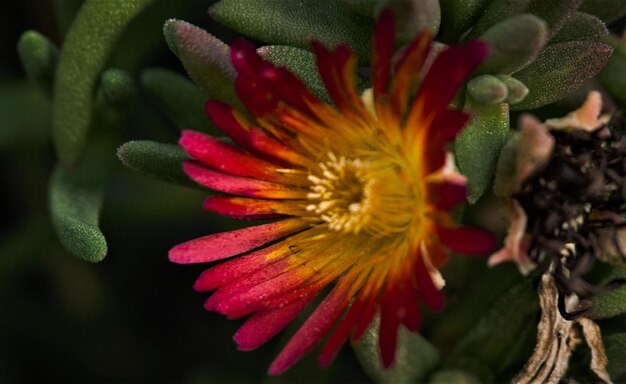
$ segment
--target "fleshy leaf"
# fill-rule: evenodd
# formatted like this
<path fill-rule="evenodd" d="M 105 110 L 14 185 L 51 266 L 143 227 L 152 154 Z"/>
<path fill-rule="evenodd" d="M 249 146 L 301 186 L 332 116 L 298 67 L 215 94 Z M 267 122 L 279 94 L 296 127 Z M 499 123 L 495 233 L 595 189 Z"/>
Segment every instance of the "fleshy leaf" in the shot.
<path fill-rule="evenodd" d="M 481 35 L 490 28 L 501 21 L 513 16 L 527 13 L 529 6 L 532 0 L 492 0 L 482 13 L 480 17 L 476 22 L 468 36 L 469 39 L 473 39 Z"/>
<path fill-rule="evenodd" d="M 519 338 L 529 321 L 535 322 L 534 318 L 539 309 L 536 291 L 532 279 L 528 278 L 511 288 L 498 298 L 477 323 L 457 345 L 453 351 L 446 365 L 447 368 L 466 369 L 473 371 L 478 368 L 477 374 L 481 373 L 479 367 L 492 367 L 497 372 L 505 368 L 506 362 L 504 358 L 518 342 Z"/>
<path fill-rule="evenodd" d="M 378 0 L 338 0 L 339 4 L 343 6 L 347 9 L 358 14 L 369 17 L 373 17 L 374 13 Z"/>
<path fill-rule="evenodd" d="M 510 74 L 518 71 L 532 62 L 537 56 L 547 41 L 547 26 L 545 22 L 536 16 L 529 14 L 525 14 L 511 17 L 495 25 L 486 31 L 480 38 L 489 43 L 491 48 L 489 55 L 478 71 L 483 73 L 502 74 Z"/>
<path fill-rule="evenodd" d="M 265 59 L 278 66 L 286 67 L 299 77 L 315 95 L 326 101 L 330 100 L 316 66 L 314 54 L 306 50 L 289 46 L 266 46 L 258 49 L 259 54 Z"/>
<path fill-rule="evenodd" d="M 204 112 L 204 106 L 206 98 L 202 91 L 192 82 L 185 77 L 165 69 L 154 68 L 144 70 L 141 74 L 141 83 L 150 98 L 163 113 L 180 129 L 190 129 L 198 131 L 211 132 L 216 132 L 214 127 Z"/>
<path fill-rule="evenodd" d="M 612 50 L 610 46 L 602 43 L 591 41 L 574 41 L 548 45 L 533 63 L 514 75 L 518 79 L 528 86 L 529 94 L 525 99 L 511 108 L 513 110 L 521 110 L 537 108 L 558 100 L 577 88 L 598 73 L 609 60 Z"/>
<path fill-rule="evenodd" d="M 575 12 L 567 21 L 559 31 L 558 33 L 554 35 L 550 41 L 551 44 L 568 41 L 587 40 L 595 40 L 607 35 L 608 34 L 608 30 L 604 23 L 597 17 L 587 13 L 581 12 Z"/>
<path fill-rule="evenodd" d="M 508 104 L 502 103 L 491 106 L 482 106 L 468 98 L 465 107 L 474 117 L 457 138 L 455 142 L 455 152 L 457 163 L 462 174 L 468 178 L 469 202 L 474 204 L 490 185 L 494 174 L 498 157 L 509 131 L 509 109 Z"/>
<path fill-rule="evenodd" d="M 608 363 L 607 370 L 613 380 L 618 380 L 626 378 L 626 364 L 623 363 L 626 361 L 626 333 L 616 333 L 603 337 Z"/>
<path fill-rule="evenodd" d="M 456 41 L 457 38 L 470 28 L 475 21 L 479 18 L 482 12 L 490 2 L 490 0 L 441 0 L 440 3 L 442 17 L 441 32 L 443 41 L 448 42 Z"/>
<path fill-rule="evenodd" d="M 548 1 L 542 0 L 532 0 L 529 7 L 529 12 L 543 19 L 548 24 L 548 36 L 552 36 L 556 34 L 578 9 L 584 0 L 552 0 Z"/>
<path fill-rule="evenodd" d="M 243 110 L 240 106 L 234 87 L 235 71 L 230 61 L 230 51 L 228 46 L 202 29 L 183 21 L 171 19 L 164 24 L 163 30 L 166 40 L 172 52 L 176 54 L 181 61 L 187 72 L 199 88 L 203 90 L 206 97 L 220 100 Z"/>
<path fill-rule="evenodd" d="M 580 9 L 580 11 L 586 12 L 598 17 L 607 23 L 609 23 L 617 19 L 626 14 L 626 2 L 622 0 L 585 0 Z"/>
<path fill-rule="evenodd" d="M 497 77 L 490 75 L 480 75 L 469 81 L 467 87 L 468 95 L 481 104 L 487 105 L 491 105 L 503 102 L 508 96 L 508 89 L 504 83 Z"/>
<path fill-rule="evenodd" d="M 118 158 L 127 166 L 137 172 L 156 179 L 170 183 L 193 187 L 198 187 L 198 185 L 189 179 L 183 171 L 182 165 L 183 161 L 190 159 L 178 145 L 158 143 L 151 141 L 131 141 L 124 144 L 118 148 L 117 153 Z"/>
<path fill-rule="evenodd" d="M 29 79 L 40 85 L 48 94 L 52 92 L 54 73 L 56 69 L 58 57 L 58 49 L 48 38 L 36 31 L 29 30 L 22 33 L 18 42 L 17 50 L 23 66 Z"/>
<path fill-rule="evenodd" d="M 433 36 L 438 33 L 441 22 L 441 9 L 439 4 L 439 0 L 380 0 L 377 6 L 377 14 L 384 9 L 389 8 L 394 12 L 396 22 L 397 38 L 400 43 L 409 43 L 424 29 L 428 29 L 432 32 Z"/>
<path fill-rule="evenodd" d="M 354 347 L 354 351 L 364 370 L 376 383 L 409 383 L 422 382 L 424 378 L 439 362 L 440 354 L 436 347 L 419 334 L 408 331 L 405 327 L 400 327 L 394 365 L 387 369 L 382 366 L 378 340 L 380 319 L 376 317 L 368 329 Z"/>
<path fill-rule="evenodd" d="M 505 101 L 509 104 L 516 104 L 522 101 L 528 94 L 529 90 L 527 86 L 519 80 L 507 75 L 498 75 L 497 78 L 501 80 L 506 86 L 508 91 L 508 95 Z"/>
<path fill-rule="evenodd" d="M 117 105 L 129 102 L 131 100 L 135 97 L 137 91 L 134 79 L 125 71 L 117 69 L 106 69 L 101 76 L 100 87 L 107 102 L 113 105 Z"/>
<path fill-rule="evenodd" d="M 99 215 L 101 207 L 108 165 L 108 161 L 98 151 L 89 151 L 78 168 L 73 172 L 69 172 L 59 165 L 55 168 L 50 182 L 49 199 L 52 221 L 57 234 L 62 245 L 75 257 L 91 262 L 99 262 L 105 258 L 107 251 L 107 244 L 104 236 L 98 226 Z"/>
<path fill-rule="evenodd" d="M 350 12 L 338 4 L 336 0 L 302 0 L 298 1 L 266 0 L 262 1 L 252 0 L 220 0 L 209 9 L 209 14 L 218 22 L 244 35 L 275 45 L 288 45 L 307 49 L 312 39 L 318 40 L 329 46 L 335 46 L 341 43 L 345 43 L 351 47 L 357 55 L 361 63 L 367 63 L 370 58 L 370 38 L 373 28 L 373 20 Z"/>
<path fill-rule="evenodd" d="M 591 301 L 591 308 L 586 312 L 585 316 L 594 319 L 602 319 L 617 316 L 626 312 L 626 285 L 594 297 Z M 615 279 L 626 279 L 626 269 L 617 265 L 601 283 L 608 283 Z"/>
<path fill-rule="evenodd" d="M 607 65 L 603 68 L 598 77 L 602 84 L 611 95 L 612 96 L 621 103 L 622 107 L 626 107 L 626 44 L 615 37 L 607 36 L 606 41 L 615 49 Z"/>
<path fill-rule="evenodd" d="M 547 23 L 549 37 L 558 32 L 560 29 L 581 4 L 583 0 L 553 0 L 549 1 L 541 0 L 494 0 L 486 9 L 483 14 L 474 27 L 469 36 L 471 38 L 477 37 L 494 25 L 503 20 L 512 16 L 526 13 L 530 13 L 542 19 Z"/>
<path fill-rule="evenodd" d="M 87 0 L 78 14 L 66 36 L 61 52 L 55 79 L 52 119 L 53 136 L 57 153 L 63 166 L 70 168 L 75 167 L 84 150 L 93 111 L 93 95 L 99 76 L 114 45 L 124 28 L 135 16 L 155 0 L 137 0 L 129 1 L 113 0 L 107 1 Z"/>

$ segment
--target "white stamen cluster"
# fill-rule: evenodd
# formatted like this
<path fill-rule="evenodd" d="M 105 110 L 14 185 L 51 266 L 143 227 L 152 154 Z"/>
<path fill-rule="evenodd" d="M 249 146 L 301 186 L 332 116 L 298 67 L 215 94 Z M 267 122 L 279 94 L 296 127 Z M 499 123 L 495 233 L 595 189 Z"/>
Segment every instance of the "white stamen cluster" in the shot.
<path fill-rule="evenodd" d="M 330 229 L 337 231 L 351 231 L 357 233 L 366 225 L 369 220 L 368 186 L 373 182 L 368 177 L 368 165 L 366 161 L 359 159 L 348 159 L 342 156 L 338 157 L 332 153 L 328 153 L 328 161 L 319 163 L 319 175 L 310 174 L 307 179 L 311 182 L 311 191 L 306 197 L 313 202 L 306 207 L 307 211 L 317 213 L 322 220 L 326 221 Z"/>

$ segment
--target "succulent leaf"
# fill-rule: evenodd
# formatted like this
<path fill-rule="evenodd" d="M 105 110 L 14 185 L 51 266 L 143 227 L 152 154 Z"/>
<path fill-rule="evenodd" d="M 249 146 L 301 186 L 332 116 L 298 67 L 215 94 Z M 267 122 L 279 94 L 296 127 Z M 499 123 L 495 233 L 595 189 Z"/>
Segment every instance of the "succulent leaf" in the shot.
<path fill-rule="evenodd" d="M 373 17 L 376 6 L 379 0 L 338 0 L 339 4 L 351 11 L 366 17 Z"/>
<path fill-rule="evenodd" d="M 586 312 L 585 316 L 594 319 L 602 319 L 617 316 L 626 313 L 626 286 L 621 287 L 599 295 L 593 298 L 591 302 L 591 308 Z M 605 284 L 615 279 L 626 279 L 626 269 L 616 265 L 611 272 L 600 282 Z"/>
<path fill-rule="evenodd" d="M 182 166 L 182 162 L 188 158 L 184 151 L 177 145 L 159 143 L 151 141 L 131 141 L 124 144 L 118 148 L 117 153 L 118 158 L 128 167 L 139 173 L 161 181 L 191 187 L 198 187 L 198 185 L 189 179 L 183 171 Z"/>
<path fill-rule="evenodd" d="M 512 106 L 511 110 L 521 110 L 537 108 L 558 100 L 577 88 L 594 76 L 605 66 L 609 59 L 612 51 L 611 47 L 603 43 L 591 41 L 574 41 L 547 45 L 534 62 L 513 76 L 528 86 L 529 90 L 528 96 L 521 102 Z"/>
<path fill-rule="evenodd" d="M 468 36 L 469 39 L 474 39 L 481 35 L 491 27 L 508 18 L 529 12 L 528 11 L 530 4 L 533 0 L 492 0 L 484 10 L 478 20 L 472 28 Z"/>
<path fill-rule="evenodd" d="M 396 21 L 397 38 L 400 43 L 409 43 L 425 28 L 429 29 L 434 36 L 438 33 L 441 22 L 441 9 L 439 4 L 439 0 L 380 0 L 376 9 L 376 14 L 384 9 L 389 8 L 394 12 Z"/>
<path fill-rule="evenodd" d="M 508 104 L 502 103 L 491 106 L 485 106 L 480 104 L 468 97 L 464 108 L 473 114 L 473 118 L 456 139 L 454 146 L 457 163 L 461 173 L 467 177 L 469 193 L 468 199 L 471 204 L 475 203 L 487 189 L 491 183 L 500 151 L 507 137 L 509 130 L 509 109 Z"/>
<path fill-rule="evenodd" d="M 491 0 L 440 0 L 441 14 L 441 33 L 443 42 L 452 42 L 457 41 L 458 37 L 468 30 L 480 16 L 483 11 L 489 4 Z"/>
<path fill-rule="evenodd" d="M 624 364 L 626 357 L 626 333 L 616 333 L 603 337 L 608 363 L 607 370 L 613 380 L 617 380 L 624 379 L 626 374 L 626 364 Z"/>
<path fill-rule="evenodd" d="M 469 95 L 476 101 L 481 104 L 488 105 L 494 105 L 503 102 L 508 96 L 508 90 L 506 86 L 498 77 L 491 75 L 479 75 L 468 82 L 467 89 Z"/>
<path fill-rule="evenodd" d="M 209 9 L 209 14 L 218 22 L 244 35 L 275 45 L 288 45 L 307 49 L 312 38 L 318 40 L 329 46 L 335 46 L 341 43 L 345 43 L 350 46 L 357 55 L 361 63 L 367 63 L 370 58 L 370 38 L 373 27 L 373 20 L 348 11 L 338 4 L 336 0 L 304 0 L 298 1 L 266 0 L 262 1 L 252 0 L 220 0 Z"/>
<path fill-rule="evenodd" d="M 57 234 L 63 246 L 75 257 L 91 262 L 99 262 L 105 258 L 107 251 L 107 241 L 98 226 L 99 215 L 102 203 L 108 161 L 103 156 L 92 151 L 87 154 L 76 171 L 70 172 L 58 165 L 54 170 L 50 184 L 49 199 L 52 221 Z"/>
<path fill-rule="evenodd" d="M 163 29 L 166 41 L 172 52 L 178 56 L 189 75 L 199 88 L 203 90 L 207 98 L 217 99 L 237 107 L 242 110 L 234 88 L 235 71 L 230 61 L 230 51 L 228 46 L 202 29 L 183 21 L 171 19 L 164 24 Z"/>
<path fill-rule="evenodd" d="M 141 74 L 141 83 L 150 98 L 163 113 L 180 129 L 192 129 L 198 131 L 210 132 L 217 133 L 217 132 L 204 112 L 204 106 L 206 98 L 202 91 L 192 82 L 185 77 L 169 70 L 158 68 L 145 69 Z"/>
<path fill-rule="evenodd" d="M 550 43 L 553 44 L 568 41 L 596 40 L 608 34 L 608 30 L 604 23 L 597 17 L 587 13 L 581 12 L 575 12 L 567 21 L 559 31 L 551 38 Z"/>
<path fill-rule="evenodd" d="M 30 80 L 38 84 L 49 94 L 51 94 L 54 80 L 54 73 L 56 69 L 58 57 L 58 49 L 48 38 L 36 31 L 30 30 L 22 33 L 18 42 L 17 50 L 21 61 L 26 73 Z"/>
<path fill-rule="evenodd" d="M 626 42 L 621 41 L 618 39 L 608 35 L 605 41 L 615 49 L 608 63 L 599 74 L 598 78 L 607 91 L 624 107 L 626 107 Z"/>
<path fill-rule="evenodd" d="M 309 88 L 315 95 L 326 101 L 330 100 L 325 87 L 319 75 L 317 68 L 315 55 L 309 51 L 291 46 L 265 46 L 258 49 L 259 54 L 265 59 L 280 67 L 285 67 L 290 70 L 300 78 Z"/>
<path fill-rule="evenodd" d="M 87 0 L 81 9 L 67 35 L 62 48 L 55 79 L 52 119 L 53 136 L 57 153 L 63 166 L 71 168 L 76 165 L 85 148 L 93 110 L 93 95 L 99 76 L 114 45 L 126 25 L 139 13 L 154 0 L 137 0 L 127 1 L 115 0 L 107 1 Z"/>
<path fill-rule="evenodd" d="M 489 43 L 491 47 L 490 54 L 478 70 L 483 73 L 502 74 L 510 74 L 518 71 L 529 64 L 537 57 L 547 41 L 547 26 L 545 22 L 536 16 L 529 14 L 525 14 L 511 17 L 495 25 L 486 31 L 480 38 Z"/>
<path fill-rule="evenodd" d="M 399 330 L 395 364 L 389 370 L 382 367 L 378 339 L 379 318 L 376 318 L 365 333 L 354 347 L 355 353 L 363 368 L 376 383 L 407 383 L 422 382 L 424 378 L 439 362 L 440 354 L 436 347 L 419 334 L 411 332 L 401 326 Z"/>
<path fill-rule="evenodd" d="M 543 19 L 548 24 L 548 35 L 550 37 L 557 33 L 576 11 L 585 0 L 552 0 L 548 1 L 542 0 L 534 0 L 530 3 L 529 12 Z"/>
<path fill-rule="evenodd" d="M 117 69 L 107 69 L 101 74 L 100 87 L 108 103 L 112 105 L 119 105 L 125 103 L 127 103 L 135 97 L 137 92 L 136 85 L 134 79 L 125 71 Z"/>

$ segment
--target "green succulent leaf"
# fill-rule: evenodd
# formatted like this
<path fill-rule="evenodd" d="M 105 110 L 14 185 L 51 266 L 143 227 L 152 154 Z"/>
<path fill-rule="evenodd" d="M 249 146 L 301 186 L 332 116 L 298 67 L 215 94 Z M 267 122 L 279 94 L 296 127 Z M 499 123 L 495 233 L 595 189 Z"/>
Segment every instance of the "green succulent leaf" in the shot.
<path fill-rule="evenodd" d="M 67 251 L 76 257 L 91 262 L 99 262 L 105 258 L 107 251 L 107 244 L 104 236 L 98 226 L 99 215 L 102 203 L 106 177 L 108 172 L 108 158 L 98 151 L 90 151 L 86 155 L 78 168 L 74 172 L 67 171 L 64 167 L 57 165 L 51 179 L 49 191 L 49 201 L 53 225 L 60 241 Z"/>
<path fill-rule="evenodd" d="M 422 30 L 429 29 L 434 36 L 438 33 L 441 22 L 441 9 L 439 4 L 439 0 L 380 0 L 377 6 L 376 14 L 384 9 L 389 8 L 394 12 L 396 23 L 396 28 L 397 38 L 400 43 L 408 43 L 414 39 Z"/>
<path fill-rule="evenodd" d="M 626 361 L 626 333 L 617 333 L 606 336 L 603 338 L 608 362 L 607 370 L 613 380 L 625 379 L 626 374 L 626 364 L 623 363 Z"/>
<path fill-rule="evenodd" d="M 134 79 L 125 71 L 118 69 L 107 69 L 101 74 L 100 88 L 99 88 L 110 105 L 118 105 L 130 102 L 135 97 L 137 93 L 136 85 Z"/>
<path fill-rule="evenodd" d="M 145 69 L 141 74 L 141 83 L 151 100 L 155 103 L 159 110 L 165 114 L 179 129 L 192 129 L 198 131 L 211 132 L 216 133 L 215 127 L 211 124 L 210 120 L 204 112 L 204 106 L 206 98 L 202 91 L 192 82 L 187 78 L 169 70 L 157 68 Z"/>
<path fill-rule="evenodd" d="M 467 177 L 469 193 L 468 197 L 469 203 L 475 203 L 489 187 L 493 178 L 500 151 L 506 140 L 509 130 L 509 109 L 508 104 L 502 103 L 491 106 L 485 106 L 480 104 L 468 97 L 464 109 L 473 114 L 473 118 L 457 138 L 454 145 L 456 160 L 461 173 Z"/>
<path fill-rule="evenodd" d="M 468 82 L 467 87 L 468 95 L 480 104 L 487 105 L 492 105 L 502 103 L 508 96 L 508 89 L 504 83 L 497 77 L 492 75 L 479 75 Z"/>
<path fill-rule="evenodd" d="M 540 18 L 546 22 L 548 27 L 548 36 L 551 36 L 558 32 L 584 0 L 493 0 L 485 10 L 482 16 L 476 23 L 469 36 L 471 39 L 479 36 L 494 25 L 510 17 L 526 13 L 530 13 Z"/>
<path fill-rule="evenodd" d="M 203 90 L 206 97 L 212 99 L 217 99 L 242 109 L 235 91 L 234 84 L 236 73 L 230 61 L 230 50 L 228 46 L 202 29 L 183 21 L 172 19 L 165 23 L 163 29 L 166 40 L 172 52 L 178 56 L 189 75 L 199 88 Z"/>
<path fill-rule="evenodd" d="M 497 77 L 504 83 L 508 91 L 508 95 L 505 101 L 509 104 L 516 104 L 522 101 L 528 94 L 529 90 L 527 86 L 519 80 L 507 75 L 498 75 Z"/>
<path fill-rule="evenodd" d="M 547 26 L 545 22 L 539 18 L 530 14 L 525 14 L 511 17 L 495 25 L 486 31 L 480 38 L 490 44 L 490 54 L 489 55 L 478 71 L 482 73 L 503 74 L 510 74 L 518 71 L 529 64 L 536 58 L 547 41 Z"/>
<path fill-rule="evenodd" d="M 377 383 L 392 383 L 396 384 L 421 382 L 424 378 L 440 361 L 440 354 L 436 347 L 430 343 L 418 333 L 413 333 L 402 327 L 399 330 L 395 361 L 394 365 L 386 370 L 382 365 L 378 341 L 380 320 L 376 318 L 354 348 L 355 353 L 364 370 Z"/>
<path fill-rule="evenodd" d="M 473 27 L 467 39 L 474 39 L 481 35 L 490 28 L 500 22 L 510 17 L 522 14 L 527 13 L 532 0 L 492 0 L 482 13 L 480 17 Z"/>
<path fill-rule="evenodd" d="M 593 319 L 602 319 L 617 316 L 626 312 L 626 285 L 621 287 L 599 295 L 593 298 L 591 302 L 591 308 L 586 312 L 586 316 Z M 626 268 L 616 266 L 601 282 L 601 284 L 605 284 L 615 279 L 626 279 Z"/>
<path fill-rule="evenodd" d="M 93 110 L 93 96 L 99 76 L 114 45 L 124 28 L 132 19 L 154 0 L 111 0 L 107 1 L 87 0 L 81 9 L 67 35 L 62 48 L 55 79 L 52 119 L 53 136 L 58 156 L 63 166 L 70 168 L 75 167 L 85 148 Z"/>
<path fill-rule="evenodd" d="M 441 33 L 443 42 L 455 42 L 463 33 L 469 29 L 480 16 L 483 11 L 489 4 L 491 0 L 440 0 L 441 14 Z"/>
<path fill-rule="evenodd" d="M 368 17 L 373 17 L 376 6 L 379 0 L 338 0 L 338 3 L 347 9 L 358 14 Z"/>
<path fill-rule="evenodd" d="M 605 40 L 607 42 L 615 49 L 607 65 L 603 68 L 598 77 L 602 84 L 611 95 L 626 109 L 626 44 L 615 37 L 608 36 Z"/>
<path fill-rule="evenodd" d="M 539 309 L 536 290 L 532 278 L 527 278 L 511 288 L 495 301 L 491 307 L 477 323 L 457 345 L 446 363 L 446 367 L 470 371 L 480 375 L 481 382 L 487 381 L 488 377 L 481 377 L 487 374 L 480 370 L 485 367 L 492 367 L 497 372 L 505 368 L 505 357 L 519 340 L 520 335 Z"/>
<path fill-rule="evenodd" d="M 618 19 L 622 16 L 626 14 L 626 2 L 622 0 L 585 0 L 580 9 L 580 11 L 588 13 L 598 17 L 608 24 Z"/>
<path fill-rule="evenodd" d="M 548 25 L 548 36 L 554 36 L 572 16 L 580 6 L 584 0 L 552 0 L 548 1 L 542 0 L 533 0 L 529 7 L 529 12 L 543 19 Z"/>
<path fill-rule="evenodd" d="M 275 45 L 288 45 L 307 49 L 312 39 L 318 40 L 329 46 L 333 47 L 341 43 L 347 43 L 357 55 L 361 63 L 367 63 L 370 58 L 370 44 L 373 27 L 372 19 L 358 15 L 347 10 L 338 4 L 337 0 L 304 0 L 298 1 L 266 0 L 262 1 L 252 0 L 220 0 L 209 9 L 209 14 L 218 22 L 244 35 Z"/>
<path fill-rule="evenodd" d="M 567 21 L 559 31 L 554 35 L 550 41 L 551 44 L 568 41 L 596 40 L 608 34 L 608 30 L 604 23 L 597 17 L 587 13 L 581 12 L 575 12 Z"/>
<path fill-rule="evenodd" d="M 151 141 L 131 141 L 124 144 L 118 148 L 117 153 L 118 158 L 128 167 L 139 173 L 166 182 L 191 187 L 198 187 L 198 185 L 189 179 L 182 169 L 182 162 L 189 159 L 185 152 L 178 145 L 158 143 Z"/>
<path fill-rule="evenodd" d="M 58 49 L 48 38 L 36 31 L 29 30 L 22 33 L 18 42 L 17 50 L 21 61 L 26 73 L 30 80 L 41 86 L 47 93 L 51 94 L 54 80 L 54 73 L 56 69 L 58 57 Z"/>
<path fill-rule="evenodd" d="M 574 41 L 548 45 L 532 63 L 513 76 L 528 86 L 529 90 L 528 96 L 521 102 L 512 106 L 511 110 L 521 110 L 537 108 L 560 99 L 597 74 L 607 63 L 611 55 L 612 50 L 610 46 L 599 42 L 589 41 Z"/>
<path fill-rule="evenodd" d="M 317 69 L 315 55 L 309 51 L 302 49 L 289 46 L 265 46 L 258 49 L 258 53 L 265 59 L 280 67 L 285 67 L 290 70 L 302 80 L 315 95 L 324 100 L 329 101 L 330 99 Z"/>

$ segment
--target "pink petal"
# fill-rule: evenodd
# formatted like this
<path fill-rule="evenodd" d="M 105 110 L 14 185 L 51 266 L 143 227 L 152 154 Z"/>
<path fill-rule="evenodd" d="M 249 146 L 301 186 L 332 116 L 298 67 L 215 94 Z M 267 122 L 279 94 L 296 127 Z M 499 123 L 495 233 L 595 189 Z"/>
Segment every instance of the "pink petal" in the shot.
<path fill-rule="evenodd" d="M 215 292 L 205 301 L 204 308 L 208 311 L 216 311 L 220 303 L 234 295 L 237 295 L 246 292 L 257 285 L 258 285 L 282 275 L 288 270 L 288 262 L 284 259 L 268 265 L 263 268 L 246 275 L 240 275 L 235 279 L 230 281 Z"/>
<path fill-rule="evenodd" d="M 208 291 L 216 289 L 227 283 L 248 275 L 252 273 L 276 262 L 291 254 L 291 252 L 284 243 L 279 243 L 228 261 L 222 263 L 206 270 L 199 276 L 194 285 L 194 290 L 199 291 Z M 272 257 L 267 257 L 272 253 L 282 249 L 282 251 Z"/>
<path fill-rule="evenodd" d="M 190 156 L 211 167 L 229 174 L 260 179 L 268 181 L 279 182 L 285 182 L 285 177 L 280 174 L 277 166 L 254 157 L 231 145 L 218 140 L 210 136 L 194 131 L 184 130 L 179 143 Z"/>
<path fill-rule="evenodd" d="M 347 304 L 347 299 L 348 286 L 344 285 L 337 285 L 322 302 L 311 315 L 303 325 L 289 341 L 285 347 L 275 359 L 268 370 L 268 374 L 275 375 L 282 373 L 292 366 L 315 346 L 319 341 L 328 331 L 344 309 Z"/>
<path fill-rule="evenodd" d="M 311 224 L 304 220 L 294 218 L 257 226 L 226 232 L 209 235 L 180 244 L 171 249 L 169 253 L 169 257 L 170 261 L 183 264 L 190 263 L 198 263 L 214 261 L 230 257 L 245 252 L 303 229 Z"/>
<path fill-rule="evenodd" d="M 265 200 L 237 197 L 215 196 L 210 196 L 205 199 L 203 205 L 204 209 L 226 216 L 239 219 L 258 220 L 277 218 L 283 217 L 287 215 L 292 216 L 307 216 L 306 205 L 306 201 L 284 200 Z"/>
<path fill-rule="evenodd" d="M 366 302 L 359 298 L 357 298 L 353 303 L 336 328 L 320 352 L 319 361 L 320 366 L 325 367 L 329 365 L 334 359 L 337 353 L 348 337 L 350 333 L 358 321 L 361 315 Z"/>
<path fill-rule="evenodd" d="M 247 122 L 247 126 L 241 125 L 245 120 L 234 108 L 218 100 L 210 100 L 205 103 L 205 111 L 214 124 L 235 142 L 245 149 L 249 149 L 248 134 L 250 123 Z"/>
<path fill-rule="evenodd" d="M 183 169 L 187 175 L 197 183 L 217 191 L 238 195 L 253 197 L 275 199 L 302 199 L 307 197 L 308 190 L 291 187 L 265 181 L 226 174 L 205 167 L 194 161 L 185 161 L 183 164 Z"/>
<path fill-rule="evenodd" d="M 235 334 L 233 338 L 237 344 L 239 350 L 248 351 L 256 349 L 285 328 L 306 306 L 310 301 L 312 297 L 304 297 L 306 298 L 291 303 L 283 307 L 268 310 L 256 313 L 247 320 L 239 329 Z"/>
<path fill-rule="evenodd" d="M 356 90 L 356 61 L 349 48 L 345 45 L 338 45 L 332 53 L 324 47 L 319 41 L 312 41 L 312 47 L 317 58 L 316 62 L 320 75 L 329 95 L 335 104 L 344 114 L 353 115 L 366 113 L 366 109 Z"/>
<path fill-rule="evenodd" d="M 497 245 L 496 240 L 492 234 L 486 231 L 480 229 L 465 227 L 450 228 L 450 227 L 437 226 L 436 231 L 439 239 L 444 245 L 457 252 L 468 255 L 476 255 L 488 253 L 493 251 Z"/>

